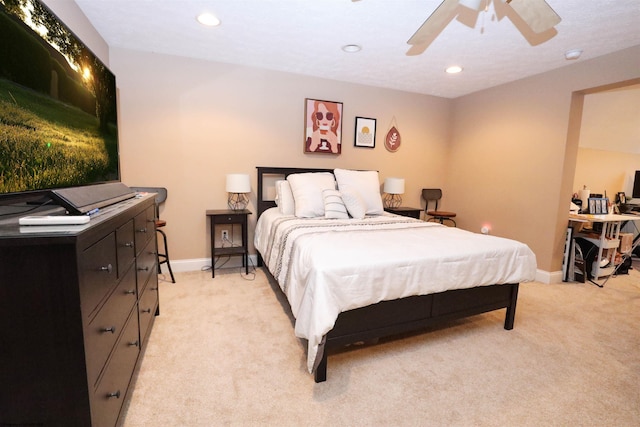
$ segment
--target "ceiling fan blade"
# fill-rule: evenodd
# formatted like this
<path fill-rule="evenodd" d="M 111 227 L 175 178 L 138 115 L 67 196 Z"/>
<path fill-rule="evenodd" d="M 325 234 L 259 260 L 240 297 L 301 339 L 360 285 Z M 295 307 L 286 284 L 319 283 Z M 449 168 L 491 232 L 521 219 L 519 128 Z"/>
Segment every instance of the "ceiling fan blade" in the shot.
<path fill-rule="evenodd" d="M 545 0 L 507 0 L 507 2 L 513 9 L 527 24 L 535 33 L 540 33 L 549 30 L 559 23 L 561 19 L 551 7 L 547 4 Z"/>
<path fill-rule="evenodd" d="M 414 45 L 418 45 L 432 41 L 453 18 L 458 6 L 458 0 L 444 0 L 419 28 L 407 42 L 409 44 Z"/>

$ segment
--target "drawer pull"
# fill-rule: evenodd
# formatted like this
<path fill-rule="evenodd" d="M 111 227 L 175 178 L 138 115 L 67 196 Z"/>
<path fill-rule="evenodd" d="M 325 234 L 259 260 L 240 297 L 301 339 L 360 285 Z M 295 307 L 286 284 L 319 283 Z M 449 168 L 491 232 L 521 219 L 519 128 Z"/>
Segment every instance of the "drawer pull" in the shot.
<path fill-rule="evenodd" d="M 116 390 L 118 391 L 110 393 L 107 394 L 107 398 L 114 398 L 114 397 L 118 399 L 120 398 L 120 390 Z"/>
<path fill-rule="evenodd" d="M 138 270 L 139 271 L 149 271 L 149 267 L 147 266 L 143 267 L 139 267 Z"/>
<path fill-rule="evenodd" d="M 143 309 L 142 308 L 141 313 L 151 313 L 151 308 L 147 308 L 149 309 Z"/>
<path fill-rule="evenodd" d="M 138 229 L 135 231 L 141 233 L 145 233 L 147 232 L 147 228 L 145 227 L 145 228 Z"/>
<path fill-rule="evenodd" d="M 127 242 L 123 245 L 126 247 L 132 247 L 134 246 L 134 242 Z"/>
<path fill-rule="evenodd" d="M 110 326 L 112 327 L 107 327 L 102 329 L 102 332 L 105 333 L 111 332 L 113 334 L 115 333 L 116 327 L 114 326 Z"/>
<path fill-rule="evenodd" d="M 112 264 L 108 264 L 107 266 L 103 266 L 99 268 L 99 271 L 105 271 L 112 274 L 113 268 Z"/>
<path fill-rule="evenodd" d="M 135 295 L 136 291 L 134 290 L 128 290 L 124 292 L 126 293 L 124 294 L 129 295 Z"/>
<path fill-rule="evenodd" d="M 139 341 L 137 340 L 135 341 L 129 342 L 129 346 L 131 346 L 138 347 L 139 345 Z"/>

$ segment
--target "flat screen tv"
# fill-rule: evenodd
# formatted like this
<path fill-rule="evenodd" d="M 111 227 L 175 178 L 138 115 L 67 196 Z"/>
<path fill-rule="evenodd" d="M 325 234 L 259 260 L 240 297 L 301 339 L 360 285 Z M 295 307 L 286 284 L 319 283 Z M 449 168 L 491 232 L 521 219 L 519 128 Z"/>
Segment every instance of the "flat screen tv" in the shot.
<path fill-rule="evenodd" d="M 0 0 L 0 206 L 11 200 L 39 197 L 53 193 L 52 189 L 74 188 L 99 183 L 120 183 L 115 75 L 39 0 Z"/>

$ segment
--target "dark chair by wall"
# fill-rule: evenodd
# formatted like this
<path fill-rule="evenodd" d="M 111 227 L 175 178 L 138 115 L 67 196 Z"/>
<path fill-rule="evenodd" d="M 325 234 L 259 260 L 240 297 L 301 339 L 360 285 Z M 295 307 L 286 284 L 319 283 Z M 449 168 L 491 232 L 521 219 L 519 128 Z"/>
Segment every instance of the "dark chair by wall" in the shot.
<path fill-rule="evenodd" d="M 158 238 L 157 243 L 158 247 L 156 251 L 158 260 L 158 273 L 161 273 L 161 265 L 166 263 L 170 274 L 172 283 L 175 283 L 175 280 L 170 263 L 168 248 L 167 237 L 162 228 L 166 226 L 166 221 L 159 218 L 159 206 L 166 201 L 168 194 L 167 188 L 162 187 L 129 187 L 137 192 L 156 193 L 155 202 L 155 225 L 157 233 L 162 236 L 162 239 Z M 162 252 L 160 249 L 160 241 L 162 241 Z"/>
<path fill-rule="evenodd" d="M 456 217 L 456 213 L 452 212 L 438 210 L 438 203 L 442 196 L 442 189 L 422 189 L 422 198 L 426 201 L 425 208 L 425 220 L 428 221 L 440 222 L 443 225 L 445 221 L 449 221 L 453 223 L 454 227 L 458 226 L 453 218 Z M 433 202 L 435 203 L 435 208 L 432 210 L 429 209 L 429 204 Z"/>

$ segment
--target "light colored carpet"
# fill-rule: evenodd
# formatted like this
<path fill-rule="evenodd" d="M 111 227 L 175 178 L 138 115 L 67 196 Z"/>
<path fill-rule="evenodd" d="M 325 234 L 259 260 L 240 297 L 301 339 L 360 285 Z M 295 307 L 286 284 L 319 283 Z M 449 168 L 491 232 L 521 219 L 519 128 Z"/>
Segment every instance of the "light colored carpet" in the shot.
<path fill-rule="evenodd" d="M 610 280 L 603 289 L 589 284 L 567 283 L 552 285 L 529 283 L 521 285 L 514 330 L 503 330 L 504 310 L 477 316 L 418 334 L 364 346 L 328 357 L 328 382 L 317 384 L 306 370 L 305 346 L 294 336 L 292 323 L 260 268 L 251 282 L 242 277 L 239 269 L 218 273 L 213 280 L 209 272 L 176 273 L 176 283 L 160 282 L 160 315 L 155 322 L 125 419 L 125 427 L 160 426 L 330 426 L 640 426 L 640 270 L 636 269 Z"/>

